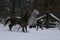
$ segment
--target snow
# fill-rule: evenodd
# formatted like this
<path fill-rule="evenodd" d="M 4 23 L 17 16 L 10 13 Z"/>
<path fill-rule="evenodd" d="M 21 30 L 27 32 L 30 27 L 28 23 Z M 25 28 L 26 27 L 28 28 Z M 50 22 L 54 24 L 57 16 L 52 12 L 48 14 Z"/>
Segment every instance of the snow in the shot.
<path fill-rule="evenodd" d="M 33 12 L 36 13 L 37 16 L 39 14 L 39 10 L 38 12 L 35 8 Z"/>
<path fill-rule="evenodd" d="M 50 14 L 51 16 L 57 20 L 60 21 L 60 19 L 55 16 L 51 13 Z"/>
<path fill-rule="evenodd" d="M 51 13 L 50 14 L 51 16 L 57 20 L 60 21 L 60 19 L 56 17 L 56 16 Z M 40 17 L 35 20 L 38 20 L 46 16 L 47 15 L 44 15 Z"/>
<path fill-rule="evenodd" d="M 17 16 L 16 16 L 16 18 L 22 18 Z M 7 19 L 11 18 L 12 17 L 7 17 Z"/>
<path fill-rule="evenodd" d="M 45 17 L 47 15 L 43 15 L 43 16 L 37 18 L 36 20 L 38 20 Z"/>
<path fill-rule="evenodd" d="M 28 21 L 28 24 L 31 25 L 36 24 L 36 16 L 39 15 L 39 11 L 35 9 L 32 11 L 32 12 L 31 16 Z"/>
<path fill-rule="evenodd" d="M 60 30 L 59 30 L 56 28 L 45 29 L 43 30 L 39 29 L 37 32 L 35 28 L 29 29 L 28 27 L 28 33 L 24 33 L 20 31 L 18 32 L 13 30 L 12 32 L 8 31 L 8 25 L 4 26 L 4 25 L 0 23 L 0 40 L 60 40 Z M 16 28 L 17 28 L 18 25 L 15 25 L 17 26 L 13 26 Z M 17 30 L 18 29 L 16 29 L 16 30 Z"/>

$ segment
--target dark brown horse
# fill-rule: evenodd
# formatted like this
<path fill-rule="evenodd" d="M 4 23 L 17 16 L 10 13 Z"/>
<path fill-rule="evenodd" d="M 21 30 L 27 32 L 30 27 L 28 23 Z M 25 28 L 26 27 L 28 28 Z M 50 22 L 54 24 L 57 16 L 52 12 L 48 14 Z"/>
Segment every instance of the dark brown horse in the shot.
<path fill-rule="evenodd" d="M 30 17 L 28 12 L 26 12 L 24 16 L 20 18 L 17 18 L 13 16 L 13 17 L 7 19 L 5 23 L 5 26 L 8 22 L 9 21 L 10 21 L 9 30 L 11 31 L 13 30 L 11 30 L 13 26 L 17 24 L 21 25 L 22 29 L 23 32 L 27 32 L 27 25 L 29 17 Z M 19 27 L 18 30 L 20 29 Z M 25 29 L 25 30 L 24 31 L 24 29 Z"/>

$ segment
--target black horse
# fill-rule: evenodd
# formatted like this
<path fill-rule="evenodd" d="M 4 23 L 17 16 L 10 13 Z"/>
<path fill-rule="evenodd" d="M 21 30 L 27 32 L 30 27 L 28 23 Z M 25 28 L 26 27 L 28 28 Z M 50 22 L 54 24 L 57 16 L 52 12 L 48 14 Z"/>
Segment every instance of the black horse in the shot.
<path fill-rule="evenodd" d="M 27 25 L 29 17 L 30 17 L 28 12 L 26 12 L 24 16 L 20 18 L 16 18 L 15 16 L 12 17 L 7 19 L 4 25 L 6 25 L 8 22 L 9 20 L 11 24 L 9 26 L 9 30 L 11 31 L 13 30 L 11 30 L 14 25 L 18 24 L 22 27 L 22 31 L 25 32 L 27 32 Z M 20 28 L 19 26 L 18 31 Z M 24 31 L 24 29 L 25 29 L 25 30 Z"/>

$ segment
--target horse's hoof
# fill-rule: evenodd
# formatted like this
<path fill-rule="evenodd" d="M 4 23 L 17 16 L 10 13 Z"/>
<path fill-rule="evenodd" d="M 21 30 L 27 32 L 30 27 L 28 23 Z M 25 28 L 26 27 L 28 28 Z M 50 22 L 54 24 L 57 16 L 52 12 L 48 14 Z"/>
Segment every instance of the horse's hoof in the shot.
<path fill-rule="evenodd" d="M 25 32 L 23 29 L 22 32 Z"/>

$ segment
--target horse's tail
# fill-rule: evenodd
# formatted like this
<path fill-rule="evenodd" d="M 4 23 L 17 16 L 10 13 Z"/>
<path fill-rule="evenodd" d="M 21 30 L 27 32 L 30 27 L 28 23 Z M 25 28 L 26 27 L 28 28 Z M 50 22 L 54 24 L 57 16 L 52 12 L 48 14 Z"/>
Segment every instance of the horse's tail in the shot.
<path fill-rule="evenodd" d="M 6 20 L 4 25 L 6 25 L 8 23 L 9 19 Z"/>

